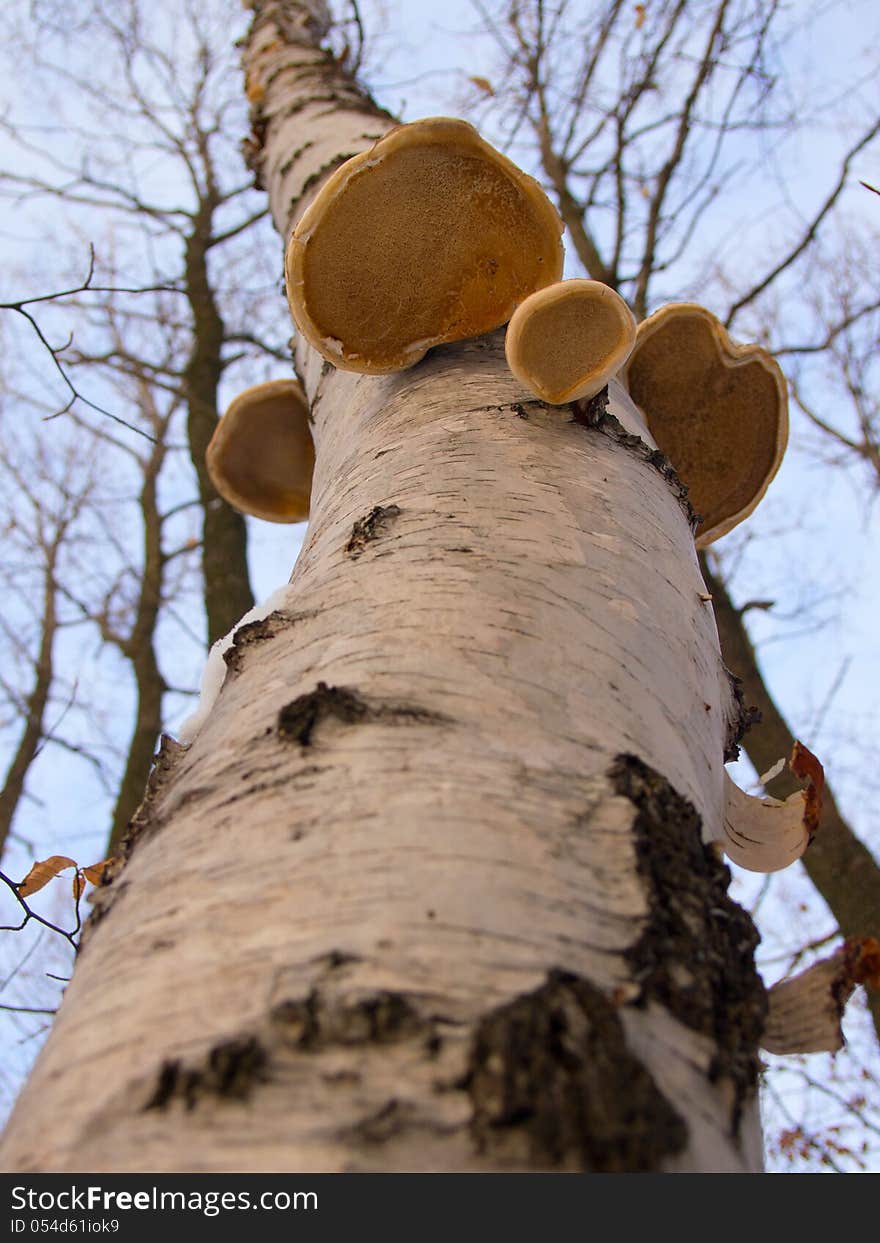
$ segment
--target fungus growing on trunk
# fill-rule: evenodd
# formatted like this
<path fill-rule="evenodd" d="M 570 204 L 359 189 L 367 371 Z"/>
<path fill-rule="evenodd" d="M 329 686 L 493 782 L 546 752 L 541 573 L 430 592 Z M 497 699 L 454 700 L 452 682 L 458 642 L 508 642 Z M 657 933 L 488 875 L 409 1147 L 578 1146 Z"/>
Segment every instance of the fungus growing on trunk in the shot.
<path fill-rule="evenodd" d="M 609 286 L 595 280 L 575 279 L 556 283 L 533 293 L 517 308 L 508 326 L 505 343 L 508 365 L 515 376 L 543 401 L 556 405 L 594 397 L 621 368 L 632 350 L 636 337 L 636 321 L 625 301 Z"/>
<path fill-rule="evenodd" d="M 206 452 L 206 464 L 214 486 L 226 501 L 241 512 L 272 522 L 293 523 L 308 520 L 314 452 L 308 417 L 308 402 L 298 380 L 286 379 L 266 382 L 248 389 L 235 398 L 217 425 Z"/>
<path fill-rule="evenodd" d="M 696 534 L 696 547 L 704 548 L 731 530 L 754 510 L 778 470 L 788 440 L 787 382 L 772 356 L 759 346 L 734 344 L 717 318 L 704 308 L 688 302 L 666 305 L 639 325 L 635 346 L 619 375 L 645 416 L 649 430 L 689 490 L 691 503 L 701 518 Z"/>
<path fill-rule="evenodd" d="M 483 140 L 469 123 L 441 116 L 394 128 L 369 149 L 344 163 L 329 178 L 302 217 L 289 242 L 286 257 L 286 284 L 291 313 L 299 331 L 328 361 L 341 368 L 373 375 L 403 370 L 419 361 L 430 347 L 483 334 L 507 322 L 518 304 L 534 291 L 559 280 L 563 268 L 562 221 L 538 184 Z"/>

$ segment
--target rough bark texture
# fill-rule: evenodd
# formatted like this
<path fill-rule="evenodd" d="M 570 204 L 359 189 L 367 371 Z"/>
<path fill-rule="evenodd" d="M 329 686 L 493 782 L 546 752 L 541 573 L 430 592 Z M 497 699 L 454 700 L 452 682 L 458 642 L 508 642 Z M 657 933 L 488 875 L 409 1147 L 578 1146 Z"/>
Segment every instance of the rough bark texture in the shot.
<path fill-rule="evenodd" d="M 112 882 L 98 893 L 96 916 L 58 1021 L 8 1127 L 0 1158 L 5 1168 L 88 1170 L 747 1170 L 760 1164 L 753 1069 L 763 1006 L 747 920 L 727 902 L 714 850 L 702 841 L 720 834 L 724 751 L 739 716 L 696 562 L 689 511 L 621 388 L 611 391 L 611 418 L 586 418 L 530 400 L 504 366 L 501 334 L 434 351 L 410 372 L 379 379 L 335 371 L 300 342 L 295 357 L 312 406 L 316 459 L 310 528 L 281 609 L 238 636 L 220 698 L 190 749 L 166 742 Z M 262 168 L 283 230 L 322 171 L 336 164 L 372 114 L 353 89 L 325 83 L 318 4 L 260 4 L 248 51 L 249 84 L 262 83 Z M 276 182 L 294 150 L 306 147 L 297 194 Z"/>
<path fill-rule="evenodd" d="M 811 880 L 829 907 L 845 937 L 880 936 L 880 866 L 843 817 L 830 789 L 825 785 L 820 829 L 802 861 Z M 760 712 L 760 723 L 744 737 L 743 747 L 758 773 L 768 771 L 777 760 L 790 755 L 795 739 L 765 685 L 741 615 L 731 600 L 721 580 L 714 576 L 703 558 L 702 567 L 707 586 L 712 596 L 725 663 L 741 681 L 744 701 Z M 787 773 L 779 777 L 772 787 L 775 797 L 785 798 L 800 787 L 795 779 Z M 866 989 L 876 1031 L 880 1034 L 880 992 Z"/>

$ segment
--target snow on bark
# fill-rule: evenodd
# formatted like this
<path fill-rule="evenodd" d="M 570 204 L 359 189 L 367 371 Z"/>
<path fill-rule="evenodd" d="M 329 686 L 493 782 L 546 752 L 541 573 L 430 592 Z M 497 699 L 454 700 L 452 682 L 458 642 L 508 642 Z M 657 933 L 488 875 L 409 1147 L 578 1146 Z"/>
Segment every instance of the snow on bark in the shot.
<path fill-rule="evenodd" d="M 316 458 L 310 527 L 288 589 L 271 615 L 237 632 L 221 692 L 189 749 L 167 740 L 113 883 L 99 891 L 93 924 L 55 1028 L 17 1107 L 0 1154 L 5 1168 L 57 1170 L 748 1170 L 761 1164 L 754 1090 L 764 995 L 753 966 L 754 929 L 725 895 L 726 871 L 701 839 L 721 836 L 724 763 L 738 716 L 697 565 L 689 510 L 621 387 L 612 385 L 610 413 L 552 409 L 531 398 L 507 370 L 499 334 L 434 351 L 415 369 L 380 378 L 336 371 L 300 342 L 295 358 L 312 406 Z M 374 112 L 311 43 L 302 44 L 306 4 L 259 4 L 247 75 L 265 121 L 261 161 L 279 229 L 286 235 L 310 178 L 334 165 L 375 122 Z"/>

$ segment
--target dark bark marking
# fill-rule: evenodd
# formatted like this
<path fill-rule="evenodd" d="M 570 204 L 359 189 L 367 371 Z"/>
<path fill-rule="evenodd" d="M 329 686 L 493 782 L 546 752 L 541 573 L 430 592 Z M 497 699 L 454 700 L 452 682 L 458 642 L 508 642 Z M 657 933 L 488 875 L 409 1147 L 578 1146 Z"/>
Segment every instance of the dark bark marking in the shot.
<path fill-rule="evenodd" d="M 302 198 L 315 183 L 324 179 L 333 171 L 354 157 L 359 152 L 349 152 L 339 154 L 308 176 L 303 182 L 300 188 L 299 197 Z"/>
<path fill-rule="evenodd" d="M 684 1025 L 713 1039 L 716 1048 L 709 1074 L 712 1082 L 723 1076 L 731 1080 L 735 1091 L 730 1130 L 737 1135 L 743 1104 L 755 1091 L 759 1068 L 758 1047 L 766 1016 L 766 994 L 753 960 L 759 936 L 749 915 L 727 895 L 731 872 L 701 838 L 701 820 L 694 807 L 674 790 L 667 780 L 633 755 L 618 756 L 609 774 L 616 793 L 629 799 L 638 810 L 634 826 L 638 870 L 647 891 L 649 920 L 638 942 L 625 953 L 641 991 L 640 1004 L 654 998 Z"/>
<path fill-rule="evenodd" d="M 495 412 L 503 413 L 510 410 L 520 419 L 528 421 L 530 416 L 525 404 L 534 406 L 540 409 L 553 409 L 538 399 L 534 399 L 527 403 L 518 402 L 495 404 L 469 408 L 468 413 Z M 435 352 L 439 352 L 440 347 L 436 347 Z M 461 343 L 452 343 L 456 346 Z"/>
<path fill-rule="evenodd" d="M 281 709 L 278 719 L 278 732 L 283 738 L 298 742 L 304 747 L 311 746 L 313 733 L 320 720 L 331 718 L 347 724 L 359 723 L 365 719 L 370 711 L 368 705 L 354 693 L 342 687 L 330 687 L 322 681 L 318 683 L 315 690 L 299 697 Z"/>
<path fill-rule="evenodd" d="M 408 705 L 370 704 L 355 692 L 345 687 L 332 687 L 321 681 L 315 690 L 302 695 L 281 709 L 279 713 L 277 727 L 279 735 L 285 740 L 298 742 L 303 748 L 312 745 L 314 730 L 323 720 L 334 719 L 344 724 L 354 724 L 388 722 L 415 722 L 439 724 L 447 720 L 441 714 Z"/>
<path fill-rule="evenodd" d="M 311 141 L 308 141 L 293 152 L 290 156 L 280 167 L 279 173 L 282 178 L 288 174 L 298 159 L 309 149 L 315 144 Z M 267 88 L 271 85 L 272 77 L 267 81 Z"/>
<path fill-rule="evenodd" d="M 540 987 L 484 1015 L 476 1029 L 465 1086 L 473 1103 L 472 1134 L 479 1150 L 533 1164 L 560 1165 L 586 1172 L 643 1172 L 657 1169 L 663 1158 L 681 1152 L 687 1141 L 687 1126 L 643 1066 L 627 1048 L 623 1027 L 613 1004 L 586 979 L 555 969 Z"/>
<path fill-rule="evenodd" d="M 617 418 L 608 412 L 608 390 L 607 386 L 591 399 L 576 401 L 571 405 L 572 422 L 589 429 L 599 431 L 617 443 L 633 451 L 649 465 L 658 471 L 670 487 L 685 515 L 694 533 L 702 518 L 695 513 L 690 502 L 687 487 L 679 478 L 670 460 L 660 450 L 652 449 L 638 436 L 627 432 Z"/>
<path fill-rule="evenodd" d="M 230 673 L 235 674 L 241 671 L 245 653 L 250 648 L 275 637 L 289 628 L 292 624 L 316 616 L 316 611 L 293 613 L 282 610 L 275 610 L 264 618 L 239 626 L 233 635 L 232 644 L 223 654 L 224 661 Z"/>
<path fill-rule="evenodd" d="M 267 1067 L 268 1057 L 265 1048 L 255 1036 L 246 1036 L 220 1043 L 211 1049 L 205 1061 L 199 1066 L 187 1067 L 178 1059 L 163 1061 L 152 1095 L 144 1106 L 144 1111 L 166 1108 L 173 1100 L 182 1100 L 188 1110 L 194 1109 L 201 1097 L 210 1096 L 241 1100 L 247 1099 L 255 1087 L 268 1079 Z"/>
<path fill-rule="evenodd" d="M 326 954 L 323 959 L 326 970 L 330 972 L 338 970 L 343 967 L 363 961 L 361 956 L 347 951 L 337 949 L 333 949 Z"/>
<path fill-rule="evenodd" d="M 746 707 L 742 686 L 744 681 L 725 667 L 724 671 L 727 675 L 733 696 L 733 714 L 727 723 L 724 752 L 724 763 L 731 762 L 739 758 L 741 741 L 750 728 L 761 723 L 762 717 L 760 709 L 754 706 Z"/>
<path fill-rule="evenodd" d="M 284 1000 L 272 1009 L 271 1020 L 283 1044 L 301 1051 L 313 1053 L 332 1046 L 358 1046 L 389 1043 L 434 1035 L 430 1021 L 422 1017 L 413 1004 L 403 993 L 381 991 L 353 1002 L 329 998 L 314 987 L 306 998 Z"/>
<path fill-rule="evenodd" d="M 395 504 L 384 506 L 376 506 L 363 518 L 356 521 L 353 526 L 351 535 L 344 551 L 353 558 L 359 557 L 369 543 L 385 533 L 389 526 L 402 512 L 400 507 Z"/>
<path fill-rule="evenodd" d="M 413 1107 L 399 1101 L 395 1098 L 390 1098 L 384 1104 L 349 1127 L 344 1128 L 339 1134 L 339 1138 L 365 1145 L 379 1145 L 384 1144 L 403 1132 L 412 1130 L 416 1112 Z"/>

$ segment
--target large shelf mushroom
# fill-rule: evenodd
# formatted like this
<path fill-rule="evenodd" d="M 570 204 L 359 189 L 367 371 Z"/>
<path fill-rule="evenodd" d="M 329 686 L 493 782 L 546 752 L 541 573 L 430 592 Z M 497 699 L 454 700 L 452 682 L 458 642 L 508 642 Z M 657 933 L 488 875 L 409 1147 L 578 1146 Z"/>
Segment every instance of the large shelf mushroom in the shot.
<path fill-rule="evenodd" d="M 510 321 L 505 338 L 505 349 L 508 365 L 515 376 L 542 400 L 555 405 L 595 396 L 620 369 L 628 357 L 636 339 L 636 321 L 625 301 L 611 287 L 593 280 L 573 279 L 556 283 L 533 293 L 520 304 Z"/>
<path fill-rule="evenodd" d="M 301 386 L 295 378 L 271 381 L 249 388 L 234 399 L 217 426 L 206 451 L 206 464 L 214 486 L 226 501 L 241 512 L 275 523 L 293 523 L 308 520 L 312 477 L 315 456 L 308 415 L 308 404 Z"/>
<path fill-rule="evenodd" d="M 300 333 L 329 361 L 340 368 L 374 375 L 402 370 L 418 362 L 431 346 L 482 335 L 507 322 L 518 304 L 532 292 L 560 279 L 563 259 L 561 219 L 537 182 L 489 145 L 465 121 L 440 117 L 395 127 L 368 150 L 347 161 L 329 177 L 293 232 L 286 254 L 286 284 L 291 313 Z"/>
<path fill-rule="evenodd" d="M 759 346 L 734 344 L 714 314 L 691 302 L 666 305 L 639 325 L 635 345 L 619 376 L 642 411 L 651 434 L 688 488 L 691 502 L 701 519 L 695 536 L 698 549 L 708 546 L 745 519 L 761 500 L 780 465 L 788 437 L 787 388 L 783 374 L 771 355 Z"/>

